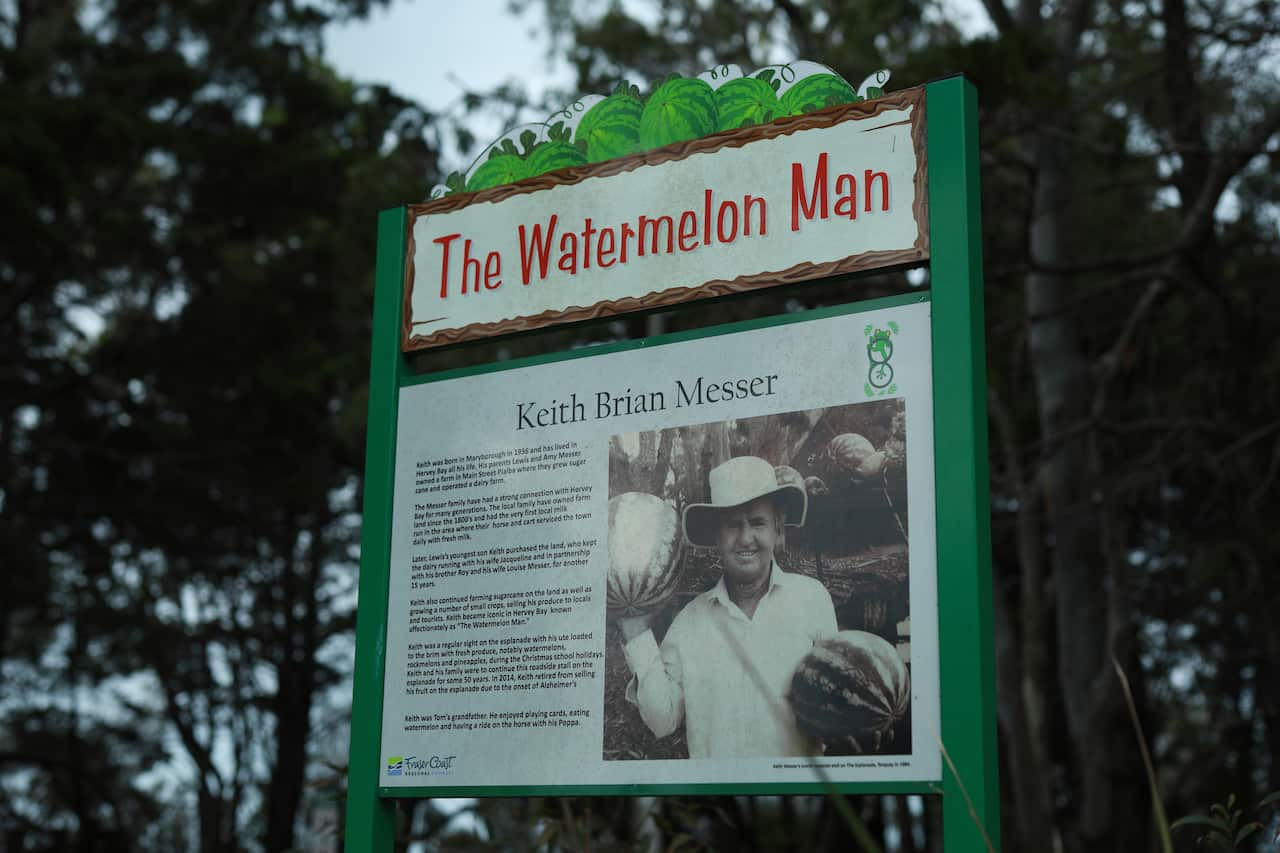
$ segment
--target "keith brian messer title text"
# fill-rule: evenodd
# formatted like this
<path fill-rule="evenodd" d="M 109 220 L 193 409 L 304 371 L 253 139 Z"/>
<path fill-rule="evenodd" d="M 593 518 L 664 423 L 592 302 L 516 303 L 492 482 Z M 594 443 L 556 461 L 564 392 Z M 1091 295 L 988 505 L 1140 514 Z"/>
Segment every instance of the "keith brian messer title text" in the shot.
<path fill-rule="evenodd" d="M 567 400 L 554 399 L 548 402 L 531 401 L 516 403 L 517 431 L 580 422 L 590 418 L 600 419 L 662 411 L 667 410 L 669 399 L 679 408 L 775 395 L 776 374 L 761 376 L 713 381 L 700 377 L 689 382 L 677 379 L 668 399 L 668 393 L 661 390 L 634 392 L 628 387 L 621 393 L 598 391 L 588 401 L 580 400 L 576 392 L 572 392 Z M 593 403 L 593 408 L 588 410 L 588 402 Z"/>

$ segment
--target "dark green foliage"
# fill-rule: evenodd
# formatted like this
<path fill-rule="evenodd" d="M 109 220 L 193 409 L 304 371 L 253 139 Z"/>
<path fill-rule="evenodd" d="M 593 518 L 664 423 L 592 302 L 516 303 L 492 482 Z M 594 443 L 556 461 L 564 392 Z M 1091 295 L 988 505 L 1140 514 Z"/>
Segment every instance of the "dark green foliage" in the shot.
<path fill-rule="evenodd" d="M 0 251 L 0 491 L 0 650 L 8 675 L 0 688 L 0 773 L 11 792 L 16 779 L 34 779 L 28 790 L 0 807 L 0 838 L 26 837 L 26 849 L 286 849 L 292 846 L 317 722 L 346 666 L 332 652 L 348 632 L 363 424 L 374 216 L 430 179 L 435 159 L 421 141 L 427 115 L 380 87 L 358 87 L 335 76 L 318 58 L 314 45 L 325 15 L 290 4 L 217 6 L 175 2 L 121 3 L 82 16 L 66 3 L 17 4 L 0 23 L 0 184 L 10 211 Z M 344 749 L 318 756 L 340 761 Z"/>

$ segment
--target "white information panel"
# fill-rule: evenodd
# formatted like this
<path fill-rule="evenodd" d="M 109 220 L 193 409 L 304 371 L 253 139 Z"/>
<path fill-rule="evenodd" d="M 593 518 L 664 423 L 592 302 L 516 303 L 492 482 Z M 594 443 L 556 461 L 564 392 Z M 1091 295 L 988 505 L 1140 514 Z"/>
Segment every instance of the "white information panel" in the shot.
<path fill-rule="evenodd" d="M 908 781 L 940 779 L 937 611 L 929 302 L 918 301 L 639 348 L 421 384 L 400 391 L 380 779 L 387 788 L 572 786 Z M 762 487 L 756 475 L 771 467 L 776 479 Z"/>

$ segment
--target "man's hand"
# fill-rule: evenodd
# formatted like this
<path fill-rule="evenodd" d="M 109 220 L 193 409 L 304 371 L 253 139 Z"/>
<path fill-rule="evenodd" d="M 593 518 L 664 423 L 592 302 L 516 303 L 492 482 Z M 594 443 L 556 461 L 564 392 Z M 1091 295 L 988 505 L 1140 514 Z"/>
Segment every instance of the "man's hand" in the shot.
<path fill-rule="evenodd" d="M 650 630 L 652 619 L 652 614 L 641 614 L 635 616 L 619 617 L 617 621 L 625 644 L 646 631 Z"/>

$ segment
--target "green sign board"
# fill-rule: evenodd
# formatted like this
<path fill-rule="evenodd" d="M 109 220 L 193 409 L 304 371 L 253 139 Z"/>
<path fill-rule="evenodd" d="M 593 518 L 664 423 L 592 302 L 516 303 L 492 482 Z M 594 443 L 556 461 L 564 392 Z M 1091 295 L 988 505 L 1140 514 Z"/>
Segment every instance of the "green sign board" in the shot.
<path fill-rule="evenodd" d="M 978 850 L 998 841 L 975 94 L 959 77 L 903 92 L 587 162 L 566 151 L 581 126 L 486 159 L 439 199 L 380 217 L 347 830 L 348 850 L 390 850 L 395 797 L 717 793 L 941 793 L 947 849 Z M 468 340 L 867 269 L 928 264 L 929 288 L 914 294 L 465 370 L 415 374 L 404 353 Z M 534 153 L 556 141 L 568 167 L 529 176 Z"/>

